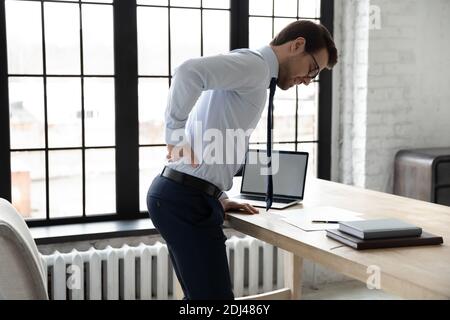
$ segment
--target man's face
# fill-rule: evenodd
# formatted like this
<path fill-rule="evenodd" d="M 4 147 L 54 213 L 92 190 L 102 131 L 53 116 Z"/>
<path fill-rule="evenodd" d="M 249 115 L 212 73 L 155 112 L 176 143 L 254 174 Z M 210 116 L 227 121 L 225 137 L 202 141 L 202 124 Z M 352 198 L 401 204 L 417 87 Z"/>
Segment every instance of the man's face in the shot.
<path fill-rule="evenodd" d="M 279 66 L 278 87 L 283 90 L 287 90 L 293 86 L 302 84 L 307 85 L 313 80 L 315 76 L 327 66 L 328 60 L 328 51 L 324 48 L 314 53 L 309 53 L 305 51 L 301 41 L 297 44 L 293 44 L 293 47 L 287 60 Z"/>

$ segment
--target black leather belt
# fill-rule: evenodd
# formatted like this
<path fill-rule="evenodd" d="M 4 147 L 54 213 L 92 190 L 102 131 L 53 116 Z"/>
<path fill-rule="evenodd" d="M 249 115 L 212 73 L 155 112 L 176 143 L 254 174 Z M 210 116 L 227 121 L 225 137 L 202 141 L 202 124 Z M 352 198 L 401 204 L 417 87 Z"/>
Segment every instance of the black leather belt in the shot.
<path fill-rule="evenodd" d="M 177 171 L 165 166 L 161 174 L 161 176 L 165 177 L 183 185 L 194 188 L 207 194 L 217 199 L 219 198 L 222 193 L 222 191 L 213 184 L 207 181 L 194 176 L 190 175 Z"/>

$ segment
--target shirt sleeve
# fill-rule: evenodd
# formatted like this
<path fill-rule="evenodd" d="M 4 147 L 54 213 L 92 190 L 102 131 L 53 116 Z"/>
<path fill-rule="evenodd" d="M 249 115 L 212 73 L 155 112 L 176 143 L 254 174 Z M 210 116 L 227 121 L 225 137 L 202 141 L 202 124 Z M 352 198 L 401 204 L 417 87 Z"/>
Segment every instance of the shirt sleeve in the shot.
<path fill-rule="evenodd" d="M 175 145 L 186 140 L 184 128 L 189 114 L 203 91 L 216 89 L 225 90 L 233 90 L 240 94 L 245 94 L 245 92 L 252 91 L 264 85 L 264 80 L 267 76 L 269 72 L 268 66 L 260 56 L 254 53 L 249 53 L 237 52 L 226 54 L 187 60 L 176 69 L 169 92 L 168 102 L 165 113 L 165 137 L 166 143 Z"/>

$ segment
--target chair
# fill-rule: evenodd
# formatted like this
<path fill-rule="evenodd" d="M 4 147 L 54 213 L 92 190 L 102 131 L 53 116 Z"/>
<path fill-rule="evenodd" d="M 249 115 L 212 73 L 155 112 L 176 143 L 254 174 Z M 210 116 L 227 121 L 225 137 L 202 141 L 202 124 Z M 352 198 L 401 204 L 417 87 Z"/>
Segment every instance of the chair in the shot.
<path fill-rule="evenodd" d="M 42 261 L 36 245 L 24 220 L 11 204 L 7 201 L 0 198 L 0 299 L 15 300 L 48 300 L 46 285 L 46 275 Z"/>

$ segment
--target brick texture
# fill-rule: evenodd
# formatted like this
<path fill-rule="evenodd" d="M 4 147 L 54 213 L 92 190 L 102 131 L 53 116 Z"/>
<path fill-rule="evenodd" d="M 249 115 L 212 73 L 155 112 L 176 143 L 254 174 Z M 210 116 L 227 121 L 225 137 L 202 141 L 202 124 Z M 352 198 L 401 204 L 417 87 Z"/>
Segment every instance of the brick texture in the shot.
<path fill-rule="evenodd" d="M 372 0 L 369 5 L 378 7 L 381 21 L 379 29 L 371 29 L 368 33 L 368 64 L 367 80 L 361 82 L 361 90 L 367 89 L 366 102 L 360 102 L 365 108 L 354 107 L 350 116 L 356 119 L 354 113 L 363 112 L 359 117 L 359 123 L 350 124 L 353 132 L 366 132 L 362 136 L 354 135 L 351 140 L 352 144 L 364 150 L 350 156 L 341 148 L 333 160 L 342 163 L 361 163 L 365 168 L 350 172 L 342 166 L 332 167 L 341 172 L 332 174 L 338 180 L 381 191 L 392 192 L 394 156 L 399 149 L 412 148 L 450 146 L 450 59 L 450 18 L 450 0 L 398 0 L 394 1 L 382 0 Z M 338 92 L 339 100 L 339 111 L 342 117 L 344 106 L 349 103 L 348 95 Z M 349 124 L 344 121 L 339 123 L 339 132 L 345 132 Z M 340 77 L 334 77 L 335 81 L 345 81 L 341 71 Z M 336 15 L 337 24 L 346 17 Z M 360 41 L 356 46 L 367 46 L 366 41 Z M 338 36 L 344 43 L 347 33 Z M 333 87 L 343 88 L 342 84 Z M 343 29 L 335 28 L 338 32 Z"/>

